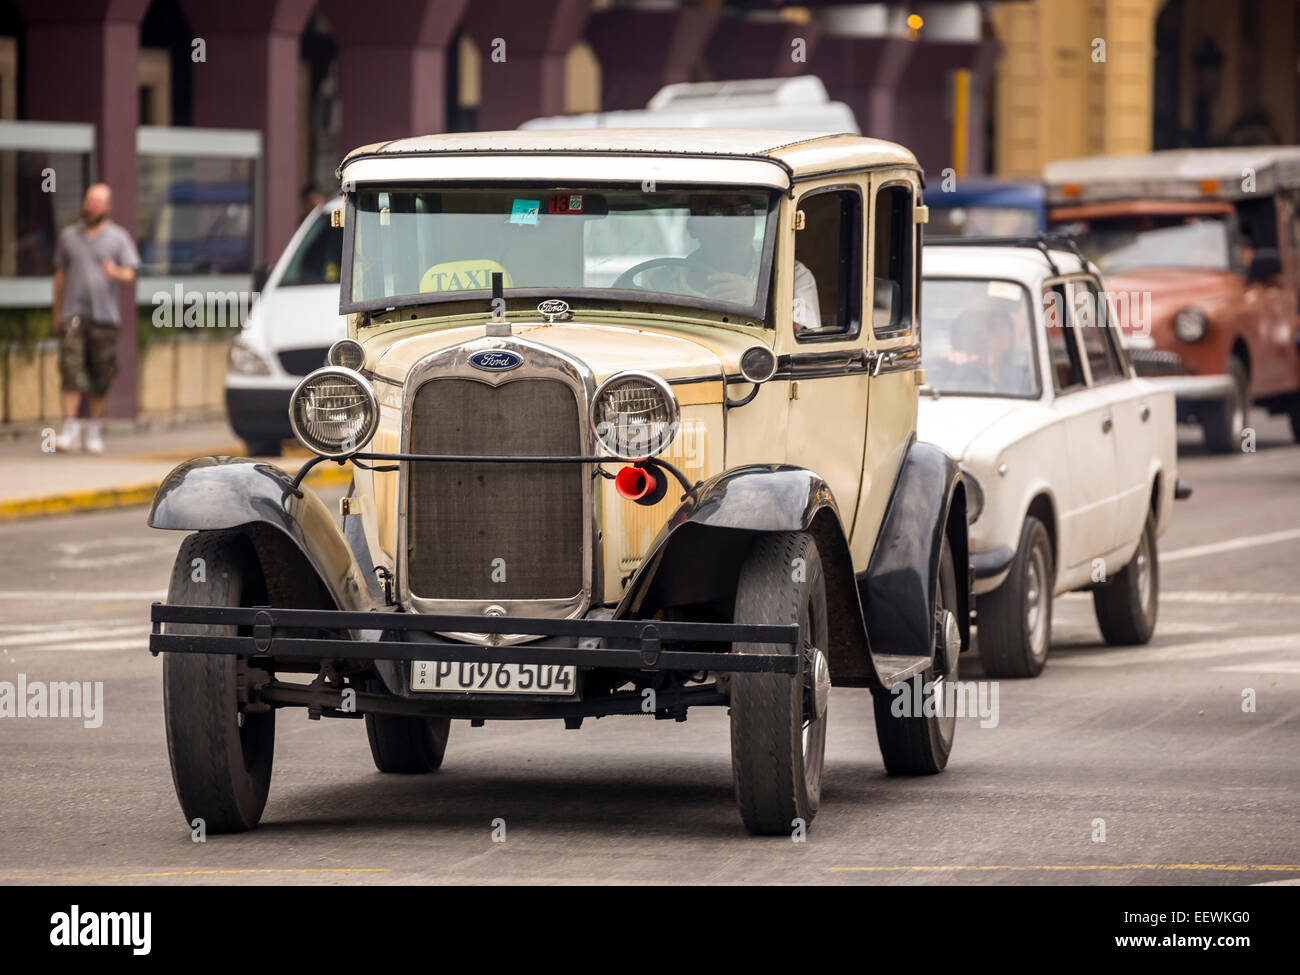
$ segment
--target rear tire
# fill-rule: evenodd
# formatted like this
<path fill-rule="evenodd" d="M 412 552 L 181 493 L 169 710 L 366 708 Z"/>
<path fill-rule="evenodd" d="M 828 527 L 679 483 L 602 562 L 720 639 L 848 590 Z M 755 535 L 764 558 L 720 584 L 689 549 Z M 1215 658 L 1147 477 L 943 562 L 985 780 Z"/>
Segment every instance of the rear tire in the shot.
<path fill-rule="evenodd" d="M 1229 399 L 1206 408 L 1207 417 L 1202 424 L 1207 448 L 1213 453 L 1229 453 L 1240 450 L 1242 445 L 1242 433 L 1246 426 L 1249 407 L 1249 375 L 1245 365 L 1238 357 L 1234 356 L 1229 359 L 1228 374 L 1232 378 L 1235 392 Z"/>
<path fill-rule="evenodd" d="M 892 707 L 899 698 L 891 691 L 873 693 L 874 716 L 879 745 L 886 770 L 892 774 L 933 774 L 943 771 L 949 759 L 955 735 L 956 715 L 895 714 Z M 937 624 L 944 612 L 958 612 L 956 573 L 946 534 L 942 544 L 934 617 Z M 935 662 L 920 675 L 923 688 L 930 686 L 939 702 L 946 701 L 944 684 L 957 678 L 960 647 L 946 648 L 941 658 L 936 645 Z M 899 689 L 898 693 L 911 695 L 911 686 Z"/>
<path fill-rule="evenodd" d="M 1107 584 L 1093 591 L 1094 609 L 1103 636 L 1109 645 L 1137 645 L 1149 642 L 1153 634 L 1158 615 L 1159 599 L 1159 577 L 1155 517 L 1149 513 L 1139 544 L 1130 563 Z"/>
<path fill-rule="evenodd" d="M 1022 528 L 1016 555 L 1006 578 L 997 589 L 979 598 L 977 606 L 978 645 L 985 676 L 1004 678 L 1037 677 L 1044 669 L 1050 650 L 1053 591 L 1055 583 L 1053 550 L 1050 537 L 1044 524 L 1034 516 L 1028 516 Z"/>
<path fill-rule="evenodd" d="M 166 653 L 163 661 L 164 707 L 169 758 L 176 794 L 188 824 L 200 818 L 207 833 L 246 831 L 258 824 L 268 796 L 274 750 L 275 710 L 251 711 L 239 701 L 239 690 L 250 674 L 246 659 L 230 654 Z M 266 601 L 261 569 L 251 545 L 244 536 L 199 532 L 184 539 L 178 551 L 168 595 L 168 603 L 207 606 L 252 606 Z M 168 634 L 238 635 L 238 627 L 167 623 Z"/>
<path fill-rule="evenodd" d="M 764 534 L 756 539 L 741 568 L 734 615 L 736 623 L 800 624 L 800 645 L 792 650 L 805 656 L 799 674 L 735 673 L 730 680 L 732 766 L 737 805 L 748 831 L 760 835 L 791 835 L 801 821 L 805 829 L 818 811 L 825 749 L 826 713 L 814 714 L 814 676 L 818 669 L 814 651 L 821 653 L 822 695 L 829 694 L 829 675 L 825 670 L 828 642 L 824 573 L 816 542 L 805 532 Z M 773 652 L 768 645 L 738 644 L 737 652 Z"/>
<path fill-rule="evenodd" d="M 450 718 L 430 718 L 367 713 L 364 719 L 371 753 L 376 767 L 382 773 L 405 774 L 424 774 L 437 771 L 442 763 L 449 738 Z"/>

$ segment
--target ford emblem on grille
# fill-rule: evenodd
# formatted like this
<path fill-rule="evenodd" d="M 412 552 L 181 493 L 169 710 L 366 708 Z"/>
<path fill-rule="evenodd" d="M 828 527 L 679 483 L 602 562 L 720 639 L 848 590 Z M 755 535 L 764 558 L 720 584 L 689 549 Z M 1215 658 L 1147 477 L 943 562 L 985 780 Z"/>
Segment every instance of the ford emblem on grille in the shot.
<path fill-rule="evenodd" d="M 547 318 L 547 323 L 551 324 L 557 320 L 567 320 L 570 316 L 570 308 L 567 302 L 559 299 L 549 299 L 541 302 L 537 307 L 538 312 Z"/>
<path fill-rule="evenodd" d="M 468 358 L 471 365 L 482 370 L 494 372 L 501 372 L 511 370 L 520 366 L 523 361 L 521 356 L 511 351 L 502 349 L 492 349 L 471 354 Z"/>

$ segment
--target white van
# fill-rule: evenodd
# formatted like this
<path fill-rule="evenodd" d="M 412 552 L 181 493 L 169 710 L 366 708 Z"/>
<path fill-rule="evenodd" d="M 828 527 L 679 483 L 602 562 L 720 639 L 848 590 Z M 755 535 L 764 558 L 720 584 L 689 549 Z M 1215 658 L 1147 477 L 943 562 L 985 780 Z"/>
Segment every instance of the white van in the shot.
<path fill-rule="evenodd" d="M 861 134 L 852 109 L 844 103 L 831 101 L 822 80 L 812 74 L 789 78 L 763 79 L 671 84 L 664 87 L 651 99 L 644 110 L 615 111 L 535 118 L 522 124 L 521 129 L 625 128 L 755 128 Z"/>
<path fill-rule="evenodd" d="M 259 299 L 230 351 L 226 380 L 226 404 L 229 422 L 252 456 L 279 456 L 282 440 L 292 437 L 287 414 L 290 394 L 304 375 L 325 364 L 327 349 L 346 334 L 346 317 L 339 314 L 339 291 L 343 230 L 330 227 L 331 212 L 344 204 L 340 196 L 317 207 L 305 218 L 267 278 Z"/>

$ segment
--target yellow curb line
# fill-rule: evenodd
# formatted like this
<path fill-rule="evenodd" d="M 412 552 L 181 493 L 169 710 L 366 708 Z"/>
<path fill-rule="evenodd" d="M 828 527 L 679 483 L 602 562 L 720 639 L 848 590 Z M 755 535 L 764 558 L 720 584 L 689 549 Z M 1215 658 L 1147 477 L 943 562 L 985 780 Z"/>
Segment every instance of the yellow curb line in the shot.
<path fill-rule="evenodd" d="M 892 866 L 828 867 L 827 872 L 899 872 L 908 871 L 931 872 L 967 871 L 1081 871 L 1157 870 L 1170 871 L 1270 871 L 1289 872 L 1300 871 L 1300 865 L 1259 864 L 1130 864 L 1116 865 L 1086 864 L 1082 865 L 952 865 L 948 866 L 928 865 Z"/>
<path fill-rule="evenodd" d="M 160 480 L 129 485 L 69 492 L 45 496 L 0 499 L 0 522 L 88 511 L 149 505 L 161 484 Z M 352 477 L 351 465 L 318 467 L 309 473 L 303 483 L 315 488 L 347 485 Z"/>

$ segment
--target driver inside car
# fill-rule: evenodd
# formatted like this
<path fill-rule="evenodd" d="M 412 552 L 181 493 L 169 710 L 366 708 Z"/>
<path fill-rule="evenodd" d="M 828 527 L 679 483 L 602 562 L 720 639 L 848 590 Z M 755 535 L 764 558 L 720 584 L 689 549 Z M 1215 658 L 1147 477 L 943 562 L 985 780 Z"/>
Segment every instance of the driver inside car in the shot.
<path fill-rule="evenodd" d="M 748 305 L 755 300 L 757 271 L 760 255 L 752 240 L 740 234 L 718 217 L 753 217 L 754 203 L 742 194 L 721 194 L 692 204 L 692 215 L 687 219 L 686 230 L 698 245 L 680 264 L 647 269 L 639 287 L 679 294 L 692 294 L 717 300 Z M 796 332 L 822 327 L 815 277 L 805 265 L 796 259 L 794 263 L 794 281 L 793 317 Z"/>

